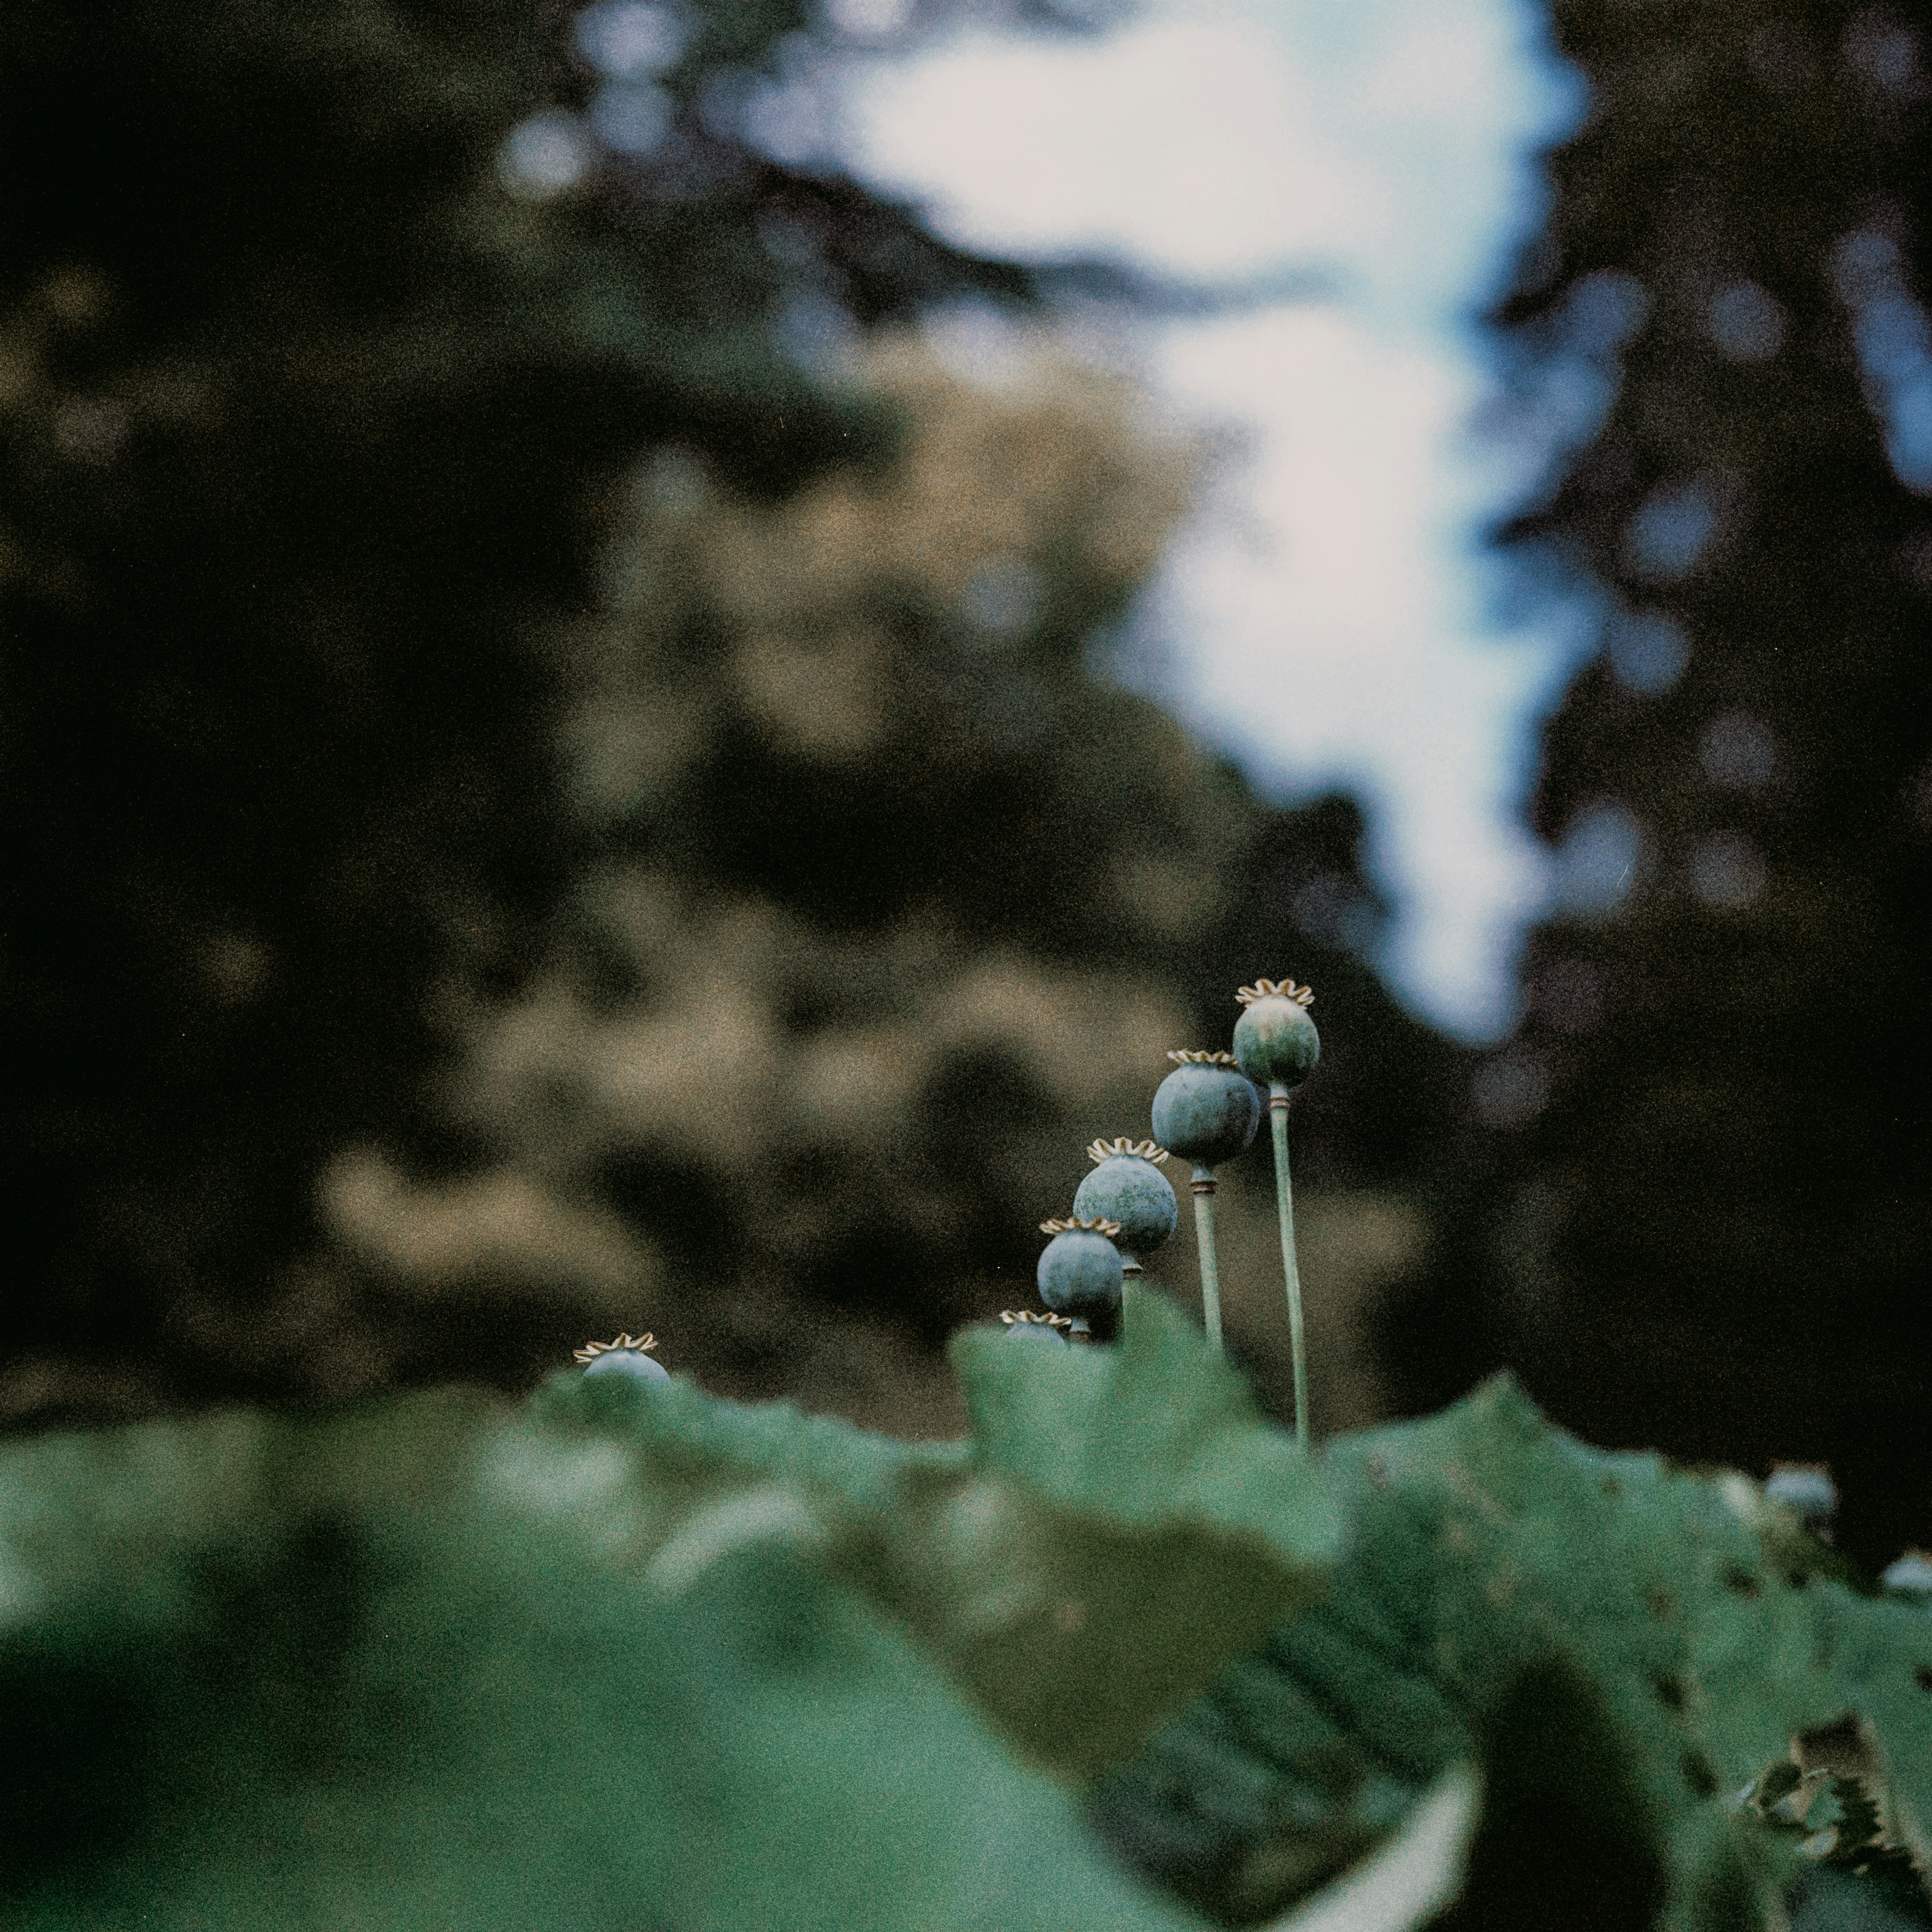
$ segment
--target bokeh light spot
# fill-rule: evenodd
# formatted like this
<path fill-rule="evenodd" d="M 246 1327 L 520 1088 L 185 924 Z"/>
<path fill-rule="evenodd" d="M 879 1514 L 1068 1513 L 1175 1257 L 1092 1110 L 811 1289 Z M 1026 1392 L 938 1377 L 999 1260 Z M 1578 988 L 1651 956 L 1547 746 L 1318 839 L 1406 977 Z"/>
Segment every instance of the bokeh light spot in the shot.
<path fill-rule="evenodd" d="M 1607 917 L 1622 904 L 1633 886 L 1644 848 L 1642 826 L 1634 813 L 1621 804 L 1606 801 L 1582 812 L 1574 820 L 1556 852 L 1552 894 L 1557 910 L 1564 916 L 1586 922 Z"/>
<path fill-rule="evenodd" d="M 1515 1049 L 1490 1060 L 1472 1076 L 1470 1088 L 1472 1102 L 1479 1118 L 1488 1126 L 1507 1130 L 1526 1126 L 1541 1112 L 1549 1100 L 1550 1076 L 1540 1058 L 1522 1049 Z"/>
<path fill-rule="evenodd" d="M 667 8 L 642 3 L 642 0 L 602 0 L 579 13 L 574 27 L 578 48 L 583 57 L 600 72 L 615 79 L 634 80 L 656 76 L 676 63 L 688 38 L 686 22 Z"/>
<path fill-rule="evenodd" d="M 1708 723 L 1699 742 L 1698 759 L 1706 776 L 1713 784 L 1731 788 L 1758 789 L 1769 783 L 1776 773 L 1778 763 L 1778 742 L 1767 728 L 1747 712 L 1732 711 L 1720 714 Z"/>
<path fill-rule="evenodd" d="M 1717 910 L 1736 910 L 1749 904 L 1762 892 L 1768 875 L 1766 862 L 1754 842 L 1741 832 L 1729 830 L 1714 832 L 1700 842 L 1692 851 L 1687 870 L 1692 892 L 1702 902 Z"/>
<path fill-rule="evenodd" d="M 1643 697 L 1658 695 L 1676 683 L 1688 662 L 1688 643 L 1682 626 L 1664 612 L 1652 610 L 1627 614 L 1612 623 L 1606 634 L 1605 646 L 1613 676 L 1624 688 Z"/>
<path fill-rule="evenodd" d="M 614 85 L 601 89 L 590 109 L 590 126 L 599 141 L 612 152 L 632 158 L 648 154 L 660 146 L 670 128 L 673 110 L 669 96 L 656 86 Z"/>
<path fill-rule="evenodd" d="M 499 152 L 499 172 L 505 189 L 519 199 L 536 201 L 550 199 L 574 186 L 586 172 L 590 155 L 582 131 L 574 116 L 556 112 L 545 112 L 531 117 L 511 132 Z"/>
<path fill-rule="evenodd" d="M 1626 536 L 1626 556 L 1637 574 L 1654 581 L 1672 584 L 1688 576 L 1702 560 L 1718 530 L 1719 518 L 1714 491 L 1705 480 L 1695 478 L 1660 485 L 1649 495 L 1631 519 Z"/>

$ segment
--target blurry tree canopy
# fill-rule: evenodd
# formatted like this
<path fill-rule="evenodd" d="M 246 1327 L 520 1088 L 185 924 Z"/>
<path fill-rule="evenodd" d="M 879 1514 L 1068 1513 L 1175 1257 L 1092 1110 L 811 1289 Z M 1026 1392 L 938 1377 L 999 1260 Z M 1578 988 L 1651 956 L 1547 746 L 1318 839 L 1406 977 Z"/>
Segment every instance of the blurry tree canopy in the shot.
<path fill-rule="evenodd" d="M 1360 962 L 1379 916 L 1348 803 L 1271 812 L 1157 711 L 1090 672 L 1186 500 L 1190 452 L 1131 429 L 1122 392 L 1069 366 L 1005 398 L 949 380 L 895 332 L 944 301 L 1029 302 L 1028 273 L 967 256 L 836 172 L 775 159 L 758 112 L 836 35 L 795 0 L 667 9 L 366 0 L 302 8 L 153 0 L 106 10 L 32 0 L 9 10 L 0 68 L 0 750 L 10 857 L 0 923 L 10 1281 L 0 1312 L 0 1414 L 30 1420 L 238 1393 L 326 1394 L 465 1373 L 523 1384 L 595 1322 L 684 1321 L 688 1364 L 783 1384 L 815 1309 L 886 1316 L 878 1348 L 925 1359 L 948 1322 L 1024 1294 L 1035 1219 L 1066 1205 L 1090 1133 L 1138 1132 L 1164 1049 L 1228 1024 L 1240 980 L 1292 970 L 1322 988 L 1333 1069 L 1302 1128 L 1311 1178 L 1388 1188 L 1412 1175 L 1449 1087 L 1453 1055 L 1394 1009 Z"/>
<path fill-rule="evenodd" d="M 1932 1329 L 1924 1314 L 1932 1256 L 1932 1159 L 1926 1112 L 1932 922 L 1932 706 L 1925 640 L 1932 590 L 1932 334 L 1927 317 L 1928 10 L 1843 4 L 1641 6 L 1557 0 L 1557 40 L 1592 90 L 1588 124 L 1553 156 L 1554 212 L 1502 316 L 1526 412 L 1570 432 L 1548 498 L 1507 533 L 1520 557 L 1597 608 L 1600 641 L 1549 727 L 1535 817 L 1556 856 L 1558 908 L 1529 946 L 1522 1028 L 1474 1077 L 1461 1223 L 1426 1316 L 1400 1324 L 1420 1403 L 1506 1358 L 1554 1414 L 1594 1440 L 1721 1460 L 1825 1459 L 1838 1470 L 1850 1540 L 1880 1561 L 1932 1531 Z"/>
<path fill-rule="evenodd" d="M 1326 1101 L 1298 1127 L 1309 1179 L 1393 1186 L 1414 1178 L 1450 1056 L 1395 1011 L 1348 948 L 1372 938 L 1378 910 L 1360 873 L 1360 820 L 1344 801 L 1273 814 L 1153 704 L 1096 680 L 1088 665 L 1095 631 L 1119 616 L 1184 507 L 1198 451 L 1144 423 L 1130 388 L 1039 346 L 998 390 L 964 381 L 902 335 L 879 339 L 854 374 L 904 424 L 900 458 L 880 471 L 842 470 L 764 506 L 714 488 L 686 452 L 661 454 L 610 506 L 602 600 L 557 646 L 578 676 L 564 770 L 585 845 L 561 942 L 516 1000 L 477 1003 L 442 1104 L 460 1180 L 410 1186 L 366 1148 L 336 1163 L 324 1196 L 344 1249 L 425 1292 L 528 1275 L 556 1285 L 526 1304 L 529 1346 L 554 1330 L 560 1290 L 620 1322 L 650 1319 L 676 1359 L 716 1386 L 782 1387 L 902 1426 L 945 1396 L 937 1343 L 958 1322 L 1032 1302 L 1040 1217 L 1068 1210 L 1092 1138 L 1143 1136 L 1167 1049 L 1228 1035 L 1239 981 L 1286 950 L 1316 973 L 1340 1014 Z M 1156 1271 L 1187 1292 L 1192 1259 L 1180 1242 Z"/>

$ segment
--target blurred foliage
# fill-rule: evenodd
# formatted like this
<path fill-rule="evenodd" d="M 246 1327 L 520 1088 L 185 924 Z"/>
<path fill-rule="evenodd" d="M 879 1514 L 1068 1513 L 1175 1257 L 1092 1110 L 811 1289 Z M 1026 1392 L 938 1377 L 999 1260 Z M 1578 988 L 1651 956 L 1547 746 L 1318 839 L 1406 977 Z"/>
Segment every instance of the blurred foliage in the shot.
<path fill-rule="evenodd" d="M 833 1932 L 1179 1928 L 1185 1920 L 1134 1888 L 1083 1835 L 1068 1793 L 1018 1760 L 946 1679 L 949 1658 L 1000 1662 L 987 1688 L 1044 1756 L 1130 1712 L 1138 1733 L 1258 1628 L 1248 1614 L 1196 1632 L 1176 1677 L 1115 1666 L 1165 1639 L 1161 1600 L 1283 1601 L 1303 1594 L 1334 1539 L 1319 1483 L 1178 1312 L 1144 1324 L 1138 1348 L 1057 1353 L 974 1336 L 962 1370 L 993 1423 L 973 1454 L 918 1449 L 779 1408 L 745 1410 L 692 1389 L 564 1378 L 536 1420 L 459 1391 L 422 1393 L 310 1420 L 237 1410 L 91 1436 L 50 1434 L 8 1452 L 0 1479 L 0 1702 L 10 1742 L 0 1821 L 0 1914 L 10 1928 L 281 1926 L 710 1927 Z M 1078 1469 L 1058 1456 L 1099 1405 L 1119 1406 L 1108 1454 Z M 936 1604 L 951 1621 L 921 1642 L 880 1611 Z M 1030 1626 L 1086 1640 L 1064 1672 Z M 1070 1535 L 1098 1560 L 1065 1572 Z M 1158 1431 L 1119 1431 L 1151 1409 Z"/>
<path fill-rule="evenodd" d="M 322 1418 L 260 1408 L 42 1435 L 0 1468 L 0 1896 L 9 1923 L 1156 1928 L 1275 1914 L 1394 1835 L 1414 1852 L 1433 1807 L 1477 1788 L 1482 1814 L 1453 1924 L 1923 1922 L 1932 1623 L 1856 1571 L 1738 1478 L 1584 1449 L 1502 1384 L 1436 1419 L 1342 1439 L 1318 1471 L 1264 1421 L 1180 1307 L 1144 1290 L 1119 1351 L 938 1344 L 960 1322 L 1028 1297 L 1039 1216 L 1065 1209 L 1090 1137 L 1142 1132 L 1162 1053 L 1220 1044 L 1258 972 L 1312 980 L 1325 1055 L 1295 1130 L 1318 1342 L 1420 1260 L 1445 1147 L 1467 1165 L 1435 1318 L 1418 1302 L 1408 1360 L 1440 1379 L 1502 1348 L 1611 1439 L 1839 1464 L 1870 1539 L 1925 1459 L 1904 1300 L 1922 1222 L 1910 999 L 1924 787 L 1907 659 L 1924 568 L 1897 405 L 1916 316 L 1915 46 L 1890 15 L 1568 7 L 1568 48 L 1600 83 L 1600 113 L 1559 159 L 1555 234 L 1506 320 L 1594 430 L 1518 536 L 1601 584 L 1609 666 L 1587 671 L 1553 728 L 1544 829 L 1562 837 L 1567 910 L 1534 948 L 1522 1039 L 1478 1072 L 1470 1132 L 1448 1132 L 1460 1058 L 1395 1009 L 1364 964 L 1382 917 L 1341 800 L 1271 808 L 1156 706 L 1108 682 L 1204 451 L 1147 421 L 1130 386 L 1035 339 L 999 382 L 950 368 L 919 325 L 947 303 L 1036 305 L 1050 279 L 945 246 L 914 212 L 790 152 L 772 134 L 831 18 L 752 0 L 687 14 L 364 0 L 298 11 L 199 0 L 16 8 L 0 55 L 0 994 L 12 1263 L 0 1414 L 37 1424 L 236 1394 L 346 1397 L 399 1382 L 528 1384 L 586 1330 L 652 1324 L 674 1366 L 957 1442 L 896 1442 L 788 1408 L 569 1377 L 507 1414 L 497 1397 L 388 1394 Z M 1265 1372 L 1281 1324 L 1273 1272 L 1230 1269 L 1231 1326 Z M 1229 1246 L 1266 1258 L 1264 1159 L 1231 1172 Z M 1382 1399 L 1371 1364 L 1330 1346 L 1324 1433 Z M 1094 1820 L 1174 1904 L 1115 1869 L 1080 1827 Z M 1614 368 L 1628 377 L 1603 425 L 1587 420 Z"/>
<path fill-rule="evenodd" d="M 1390 1329 L 1420 1406 L 1508 1361 L 1553 1414 L 1593 1439 L 1763 1468 L 1778 1458 L 1830 1462 L 1845 1498 L 1840 1534 L 1876 1564 L 1932 1530 L 1931 1331 L 1922 1317 L 1932 1243 L 1926 963 L 1932 947 L 1932 712 L 1924 644 L 1932 586 L 1924 267 L 1932 123 L 1924 8 L 1841 4 L 1647 5 L 1556 0 L 1556 43 L 1589 86 L 1588 122 L 1551 159 L 1555 205 L 1500 320 L 1514 361 L 1516 428 L 1561 442 L 1547 496 L 1505 533 L 1526 572 L 1594 613 L 1598 640 L 1548 728 L 1535 818 L 1556 851 L 1558 906 L 1528 947 L 1520 1030 L 1474 1076 L 1454 1223 L 1434 1288 Z"/>
<path fill-rule="evenodd" d="M 0 1152 L 12 1208 L 0 1414 L 38 1420 L 248 1391 L 327 1396 L 463 1372 L 524 1387 L 590 1329 L 656 1324 L 679 1364 L 742 1390 L 796 1388 L 847 1411 L 957 1426 L 935 1348 L 952 1322 L 1024 1296 L 1038 1218 L 1066 1207 L 1092 1135 L 1141 1132 L 1164 1049 L 1224 1037 L 1239 982 L 1290 969 L 1322 988 L 1329 1058 L 1296 1127 L 1306 1177 L 1330 1189 L 1337 1293 L 1366 1297 L 1417 1244 L 1412 1190 L 1452 1086 L 1456 1056 L 1394 1008 L 1362 962 L 1380 918 L 1348 802 L 1276 812 L 1103 671 L 1201 454 L 1146 424 L 1126 386 L 1042 350 L 1004 390 L 949 376 L 912 326 L 938 304 L 1032 302 L 1027 272 L 969 257 L 824 165 L 773 159 L 772 116 L 841 44 L 831 20 L 778 0 L 670 12 L 375 0 L 303 10 L 156 0 L 111 10 L 31 3 L 12 11 L 0 74 L 1 751 L 8 824 Z M 616 103 L 664 117 L 647 152 L 598 144 Z"/>
<path fill-rule="evenodd" d="M 746 1406 L 673 1382 L 557 1376 L 520 1412 L 475 1390 L 391 1394 L 322 1417 L 236 1408 L 14 1443 L 0 1467 L 0 1916 L 22 1928 L 383 1925 L 732 1927 L 736 1932 L 1043 1932 L 1245 1924 L 1402 1932 L 1414 1926 L 1569 1924 L 1758 1928 L 1808 1868 L 1827 1901 L 1926 1924 L 1925 1898 L 1895 1847 L 1923 1858 L 1932 1798 L 1932 1618 L 1832 1581 L 1828 1556 L 1750 1483 L 1583 1449 L 1500 1383 L 1440 1418 L 1337 1440 L 1316 1463 L 1270 1424 L 1185 1311 L 1142 1292 L 1116 1348 L 1016 1346 L 996 1328 L 968 1330 L 952 1347 L 974 1428 L 959 1444 L 903 1443 L 778 1403 Z M 1887 1859 L 1863 1868 L 1772 1813 L 1803 1792 L 1806 1814 Z M 1115 1848 L 1186 1901 L 1134 1880 L 1084 1827 L 1096 1814 Z M 1390 1840 L 1337 1894 L 1322 1882 Z"/>

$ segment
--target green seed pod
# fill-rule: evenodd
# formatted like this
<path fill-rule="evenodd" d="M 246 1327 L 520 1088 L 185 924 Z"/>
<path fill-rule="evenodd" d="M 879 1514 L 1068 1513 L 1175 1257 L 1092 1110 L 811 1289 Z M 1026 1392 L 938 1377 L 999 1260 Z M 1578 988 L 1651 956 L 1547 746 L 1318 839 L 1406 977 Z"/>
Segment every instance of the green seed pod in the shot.
<path fill-rule="evenodd" d="M 1766 1481 L 1763 1491 L 1767 1498 L 1792 1509 L 1808 1532 L 1828 1541 L 1838 1503 L 1838 1490 L 1827 1470 L 1816 1466 L 1786 1464 L 1778 1466 Z"/>
<path fill-rule="evenodd" d="M 1168 1054 L 1178 1066 L 1162 1083 L 1154 1098 L 1152 1124 L 1157 1142 L 1200 1168 L 1213 1169 L 1246 1150 L 1255 1136 L 1261 1116 L 1260 1102 L 1252 1082 L 1238 1069 L 1232 1054 L 1178 1052 Z"/>
<path fill-rule="evenodd" d="M 999 1318 L 1006 1326 L 1008 1339 L 1028 1339 L 1044 1341 L 1054 1346 L 1065 1346 L 1068 1338 L 1066 1331 L 1072 1326 L 1068 1317 L 1055 1313 L 1039 1314 L 1029 1311 L 1005 1311 Z"/>
<path fill-rule="evenodd" d="M 1880 1574 L 1880 1582 L 1886 1594 L 1898 1600 L 1909 1601 L 1924 1609 L 1932 1610 L 1932 1558 L 1918 1550 L 1909 1550 Z"/>
<path fill-rule="evenodd" d="M 1111 1142 L 1096 1140 L 1087 1150 L 1097 1166 L 1082 1182 L 1073 1202 L 1076 1216 L 1099 1216 L 1119 1222 L 1121 1232 L 1114 1239 L 1126 1273 L 1138 1274 L 1144 1259 L 1169 1239 L 1177 1226 L 1178 1212 L 1174 1190 L 1157 1165 L 1168 1158 L 1166 1150 L 1150 1140 L 1135 1143 L 1121 1137 Z"/>
<path fill-rule="evenodd" d="M 670 1379 L 668 1371 L 648 1352 L 657 1346 L 654 1336 L 648 1333 L 636 1338 L 624 1333 L 610 1343 L 593 1342 L 574 1352 L 574 1359 L 583 1364 L 586 1376 L 606 1375 L 622 1376 L 644 1382 L 664 1382 Z"/>
<path fill-rule="evenodd" d="M 1085 1318 L 1098 1330 L 1117 1322 L 1120 1306 L 1124 1270 L 1121 1258 L 1110 1237 L 1119 1231 L 1118 1223 L 1102 1218 L 1049 1220 L 1041 1224 L 1042 1231 L 1053 1236 L 1040 1257 L 1036 1276 L 1041 1299 L 1053 1312 Z"/>
<path fill-rule="evenodd" d="M 1298 1085 L 1313 1070 L 1319 1056 L 1319 1036 L 1307 1010 L 1312 1000 L 1312 992 L 1288 980 L 1279 983 L 1264 979 L 1240 989 L 1236 997 L 1246 1010 L 1236 1024 L 1233 1039 L 1234 1054 L 1241 1071 L 1251 1079 L 1270 1088 L 1286 1089 Z"/>

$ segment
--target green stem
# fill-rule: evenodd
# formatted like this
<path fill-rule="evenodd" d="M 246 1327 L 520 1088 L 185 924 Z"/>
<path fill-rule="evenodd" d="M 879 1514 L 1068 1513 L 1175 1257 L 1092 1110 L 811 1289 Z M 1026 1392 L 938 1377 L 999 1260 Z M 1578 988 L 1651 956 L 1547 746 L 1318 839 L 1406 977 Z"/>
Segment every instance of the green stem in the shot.
<path fill-rule="evenodd" d="M 1297 1445 L 1306 1451 L 1310 1446 L 1309 1401 L 1303 1308 L 1295 1249 L 1287 1133 L 1288 1098 L 1286 1087 L 1272 1086 L 1270 1108 L 1275 1167 L 1278 1214 L 1286 1285 L 1290 1317 Z"/>
<path fill-rule="evenodd" d="M 1199 1256 L 1204 1319 L 1210 1342 L 1217 1352 L 1222 1350 L 1222 1324 L 1214 1235 L 1212 1202 L 1216 1182 L 1210 1170 L 1198 1166 L 1195 1169 L 1192 1184 Z"/>

